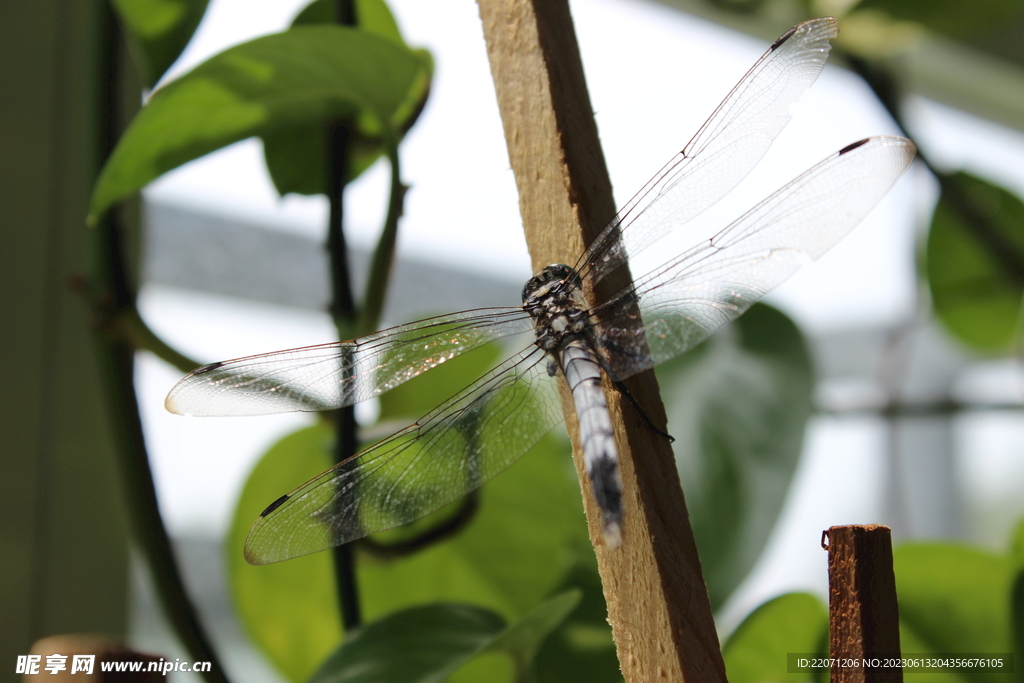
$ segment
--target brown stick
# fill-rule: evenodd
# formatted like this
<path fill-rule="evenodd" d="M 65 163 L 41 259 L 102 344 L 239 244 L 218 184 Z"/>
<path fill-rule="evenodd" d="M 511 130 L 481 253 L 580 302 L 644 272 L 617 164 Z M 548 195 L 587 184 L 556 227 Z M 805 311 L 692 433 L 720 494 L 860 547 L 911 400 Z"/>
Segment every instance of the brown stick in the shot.
<path fill-rule="evenodd" d="M 831 526 L 822 536 L 828 538 L 830 630 L 830 658 L 859 662 L 864 658 L 898 657 L 900 653 L 899 623 L 890 529 L 882 525 Z M 903 683 L 902 668 L 850 666 L 833 666 L 830 671 L 830 683 Z"/>
<path fill-rule="evenodd" d="M 606 380 L 605 387 L 616 428 L 623 485 L 624 530 L 622 547 L 607 549 L 601 537 L 602 522 L 585 475 L 574 413 L 564 386 L 563 401 L 589 523 L 622 672 L 629 683 L 645 681 L 685 681 L 689 683 L 725 683 L 725 673 L 712 614 L 672 453 L 667 441 L 650 429 Z M 611 189 L 592 114 L 574 31 L 566 0 L 478 0 L 511 162 L 519 188 L 521 213 L 535 271 L 551 263 L 572 263 L 615 213 Z M 664 425 L 665 418 L 653 372 L 631 378 L 628 388 L 656 424 Z"/>

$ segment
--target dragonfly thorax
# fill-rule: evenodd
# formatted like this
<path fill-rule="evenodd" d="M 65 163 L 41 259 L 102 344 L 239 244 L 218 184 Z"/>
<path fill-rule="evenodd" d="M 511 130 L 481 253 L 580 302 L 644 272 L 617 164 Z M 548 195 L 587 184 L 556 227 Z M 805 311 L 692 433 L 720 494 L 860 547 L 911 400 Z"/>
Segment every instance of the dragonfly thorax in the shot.
<path fill-rule="evenodd" d="M 582 294 L 580 277 L 575 270 L 565 264 L 551 264 L 528 281 L 523 289 L 523 308 L 532 317 L 537 337 L 537 345 L 544 350 L 550 352 L 560 349 L 568 342 L 586 335 L 589 315 Z"/>

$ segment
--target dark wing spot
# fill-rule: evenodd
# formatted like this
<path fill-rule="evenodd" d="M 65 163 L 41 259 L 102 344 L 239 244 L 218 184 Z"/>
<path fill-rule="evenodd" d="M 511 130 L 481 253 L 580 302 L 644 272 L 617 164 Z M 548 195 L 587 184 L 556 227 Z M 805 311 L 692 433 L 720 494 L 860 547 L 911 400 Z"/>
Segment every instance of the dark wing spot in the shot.
<path fill-rule="evenodd" d="M 796 31 L 799 26 L 791 28 L 774 42 L 769 50 L 775 50 L 793 35 Z"/>
<path fill-rule="evenodd" d="M 202 374 L 218 369 L 225 364 L 222 362 L 216 362 L 204 366 L 192 371 L 191 374 L 194 375 L 198 375 Z"/>
<path fill-rule="evenodd" d="M 260 517 L 265 517 L 267 516 L 279 507 L 290 498 L 290 494 L 285 494 L 270 504 L 260 515 Z"/>
<path fill-rule="evenodd" d="M 838 153 L 838 155 L 842 155 L 851 151 L 867 143 L 870 138 L 866 138 L 853 143 L 852 143 L 841 149 Z"/>

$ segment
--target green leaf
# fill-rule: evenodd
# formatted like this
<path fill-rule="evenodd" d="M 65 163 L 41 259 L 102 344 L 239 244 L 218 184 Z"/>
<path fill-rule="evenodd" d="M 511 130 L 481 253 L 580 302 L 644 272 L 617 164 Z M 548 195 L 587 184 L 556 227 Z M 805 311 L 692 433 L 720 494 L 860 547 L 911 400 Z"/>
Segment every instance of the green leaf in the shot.
<path fill-rule="evenodd" d="M 515 668 L 518 673 L 518 680 L 526 680 L 533 666 L 535 658 L 542 644 L 558 626 L 562 624 L 579 604 L 582 596 L 582 590 L 569 590 L 554 597 L 532 610 L 521 619 L 510 626 L 490 644 L 489 650 L 507 653 L 515 663 Z"/>
<path fill-rule="evenodd" d="M 144 85 L 151 89 L 165 72 L 177 59 L 190 40 L 206 10 L 208 0 L 111 0 L 113 5 L 129 38 L 133 53 L 139 66 Z"/>
<path fill-rule="evenodd" d="M 951 334 L 963 343 L 977 350 L 987 352 L 1010 352 L 1019 333 L 1021 302 L 1024 295 L 1024 201 L 1006 190 L 966 173 L 940 177 L 941 196 L 933 216 L 927 243 L 926 270 L 935 312 Z"/>
<path fill-rule="evenodd" d="M 232 596 L 240 619 L 245 629 L 259 648 L 287 679 L 296 683 L 307 680 L 320 662 L 339 645 L 342 639 L 334 585 L 332 558 L 331 553 L 320 553 L 277 564 L 255 567 L 247 564 L 243 557 L 244 541 L 253 522 L 267 505 L 284 493 L 326 469 L 330 464 L 334 433 L 321 423 L 286 436 L 269 449 L 256 466 L 246 482 L 231 525 L 227 546 L 227 565 Z"/>
<path fill-rule="evenodd" d="M 1015 574 L 1012 563 L 1007 557 L 964 546 L 936 543 L 901 545 L 893 551 L 901 625 L 901 641 L 904 652 L 958 653 L 1004 653 L 1012 651 L 1011 624 L 1011 584 Z M 944 680 L 958 680 L 973 683 L 1005 683 L 1006 675 L 970 670 L 942 675 Z"/>
<path fill-rule="evenodd" d="M 787 653 L 826 654 L 828 639 L 828 610 L 817 597 L 804 593 L 790 593 L 770 600 L 751 612 L 729 637 L 723 649 L 728 679 L 732 683 L 757 683 L 775 681 L 782 683 L 812 683 L 813 673 L 795 674 L 787 672 Z"/>
<path fill-rule="evenodd" d="M 410 116 L 409 92 L 422 92 L 428 77 L 422 58 L 393 41 L 358 30 L 336 26 L 307 26 L 260 38 L 224 51 L 156 92 L 128 127 L 101 173 L 93 193 L 90 210 L 91 223 L 111 205 L 167 171 L 231 143 L 285 127 L 339 119 L 352 119 L 362 134 L 372 137 L 395 127 Z"/>
<path fill-rule="evenodd" d="M 863 0 L 857 5 L 857 9 L 882 10 L 896 19 L 919 22 L 934 31 L 954 37 L 963 37 L 981 34 L 1003 27 L 1020 13 L 1022 5 L 1016 0 L 973 0 L 967 3 L 960 0 L 929 0 L 925 3 L 918 0 Z"/>
<path fill-rule="evenodd" d="M 405 44 L 399 29 L 392 13 L 384 0 L 355 0 L 355 14 L 358 27 L 362 30 L 392 39 L 397 42 Z M 301 11 L 295 18 L 292 25 L 296 26 L 314 24 L 331 24 L 337 22 L 336 9 L 338 4 L 336 0 L 314 0 Z"/>
<path fill-rule="evenodd" d="M 548 600 L 505 629 L 504 620 L 494 612 L 469 605 L 437 604 L 409 609 L 389 615 L 361 629 L 333 653 L 309 683 L 353 683 L 386 681 L 390 683 L 433 683 L 448 679 L 452 681 L 486 680 L 491 681 L 510 680 L 509 673 L 519 681 L 527 680 L 537 651 L 541 644 L 579 603 L 579 591 L 569 591 Z M 482 659 L 486 667 L 473 667 L 471 661 Z M 514 662 L 515 674 L 509 670 L 506 657 Z M 494 654 L 504 655 L 500 659 L 487 657 Z"/>
<path fill-rule="evenodd" d="M 579 605 L 559 628 L 546 640 L 537 656 L 534 671 L 536 683 L 558 683 L 577 680 L 589 683 L 621 683 L 622 677 L 610 626 L 601 580 L 593 553 L 580 556 L 579 561 L 566 576 L 559 592 L 571 588 L 581 591 L 582 599 Z"/>
<path fill-rule="evenodd" d="M 1009 548 L 1011 561 L 1016 568 L 1020 570 L 1024 569 L 1024 519 L 1020 519 L 1016 525 L 1011 535 Z"/>
<path fill-rule="evenodd" d="M 282 196 L 290 192 L 308 195 L 327 192 L 326 170 L 328 166 L 327 150 L 329 149 L 327 128 L 322 121 L 311 124 L 285 127 L 263 135 L 264 153 L 268 169 L 277 190 Z M 404 42 L 394 18 L 384 0 L 357 0 L 355 10 L 359 29 L 390 40 L 409 49 Z M 383 146 L 378 138 L 361 135 L 359 130 L 353 130 L 349 142 L 348 181 L 355 179 L 383 154 Z M 335 0 L 315 0 L 296 17 L 293 26 L 335 22 Z M 405 110 L 407 116 L 403 121 L 395 121 L 395 127 L 403 133 L 409 130 L 422 110 L 428 91 L 428 84 L 424 83 L 424 87 L 409 92 Z M 429 53 L 424 50 L 412 50 L 423 59 L 427 73 L 432 73 L 433 65 Z"/>
<path fill-rule="evenodd" d="M 558 587 L 581 555 L 590 552 L 579 489 L 566 442 L 549 434 L 519 462 L 481 488 L 479 508 L 470 524 L 456 535 L 410 555 L 397 558 L 380 558 L 360 552 L 359 573 L 364 611 L 370 619 L 411 605 L 435 601 L 468 602 L 497 610 L 508 618 L 518 617 Z M 379 539 L 394 538 L 394 532 L 374 536 Z"/>
<path fill-rule="evenodd" d="M 502 631 L 505 623 L 500 616 L 490 611 L 466 605 L 451 604 L 420 607 L 390 615 L 364 627 L 338 648 L 311 679 L 309 683 L 434 683 L 442 681 L 473 657 L 487 648 Z"/>
<path fill-rule="evenodd" d="M 801 452 L 805 427 L 812 409 L 813 369 L 806 343 L 794 323 L 779 311 L 764 304 L 756 304 L 744 316 L 700 347 L 660 367 L 657 372 L 666 405 L 669 432 L 676 438 L 674 449 L 712 604 L 719 607 L 748 573 L 759 556 L 781 509 Z"/>
<path fill-rule="evenodd" d="M 959 673 L 955 672 L 939 670 L 931 670 L 920 672 L 914 672 L 911 679 L 916 683 L 968 683 L 967 679 L 961 677 Z M 930 651 L 929 645 L 920 639 L 915 632 L 906 628 L 901 621 L 900 635 L 901 649 L 903 653 L 926 653 Z"/>

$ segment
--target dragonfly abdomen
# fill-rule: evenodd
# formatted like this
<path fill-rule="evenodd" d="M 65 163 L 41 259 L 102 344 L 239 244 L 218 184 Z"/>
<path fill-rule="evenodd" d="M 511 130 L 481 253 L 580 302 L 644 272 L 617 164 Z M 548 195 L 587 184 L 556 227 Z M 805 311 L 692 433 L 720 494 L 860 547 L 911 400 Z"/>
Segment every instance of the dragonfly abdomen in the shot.
<path fill-rule="evenodd" d="M 581 340 L 574 340 L 567 343 L 560 352 L 560 361 L 563 372 L 571 390 L 579 427 L 580 441 L 583 450 L 585 467 L 590 480 L 596 501 L 602 512 L 604 537 L 609 547 L 617 547 L 621 542 L 622 505 L 622 485 L 618 463 L 618 455 L 609 411 L 601 379 L 601 369 L 594 352 Z"/>

